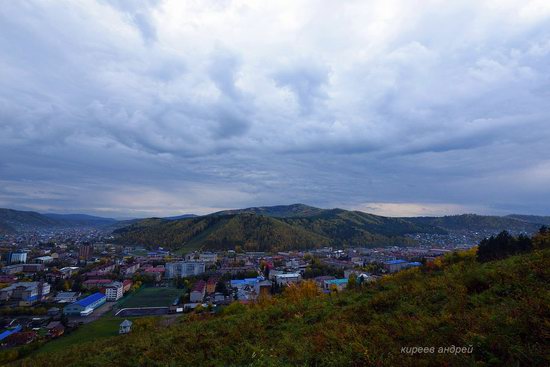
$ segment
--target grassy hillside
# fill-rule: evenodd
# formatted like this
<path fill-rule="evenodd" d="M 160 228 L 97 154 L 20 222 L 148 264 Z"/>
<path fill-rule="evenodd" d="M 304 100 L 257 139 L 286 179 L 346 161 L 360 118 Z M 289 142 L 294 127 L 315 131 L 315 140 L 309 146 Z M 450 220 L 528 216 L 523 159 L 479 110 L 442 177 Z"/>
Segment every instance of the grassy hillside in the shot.
<path fill-rule="evenodd" d="M 332 295 L 320 295 L 309 282 L 298 288 L 289 288 L 283 296 L 265 300 L 251 307 L 234 303 L 218 315 L 198 314 L 183 317 L 169 327 L 153 319 L 141 321 L 130 335 L 104 338 L 76 345 L 54 353 L 39 353 L 32 358 L 14 363 L 19 366 L 276 366 L 513 366 L 547 366 L 550 362 L 549 308 L 550 250 L 546 249 L 481 264 L 476 261 L 474 251 L 451 255 L 424 268 L 407 270 L 367 286 Z M 412 347 L 434 347 L 434 352 L 410 354 Z M 457 347 L 466 347 L 463 353 L 449 353 Z M 466 350 L 471 345 L 471 354 Z"/>

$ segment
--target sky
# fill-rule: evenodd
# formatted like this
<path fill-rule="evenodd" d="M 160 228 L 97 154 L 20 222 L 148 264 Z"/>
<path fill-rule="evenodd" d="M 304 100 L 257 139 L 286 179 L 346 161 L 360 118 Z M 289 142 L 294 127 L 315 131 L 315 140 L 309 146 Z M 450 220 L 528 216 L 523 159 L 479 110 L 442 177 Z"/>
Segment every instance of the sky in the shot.
<path fill-rule="evenodd" d="M 362 1 L 96 0 L 0 0 L 0 207 L 62 213 L 84 213 L 115 217 L 161 216 L 188 213 L 203 214 L 222 209 L 300 203 L 326 208 L 339 207 L 392 216 L 457 214 L 462 213 L 499 214 L 520 213 L 550 215 L 550 2 L 546 0 L 380 0 Z"/>

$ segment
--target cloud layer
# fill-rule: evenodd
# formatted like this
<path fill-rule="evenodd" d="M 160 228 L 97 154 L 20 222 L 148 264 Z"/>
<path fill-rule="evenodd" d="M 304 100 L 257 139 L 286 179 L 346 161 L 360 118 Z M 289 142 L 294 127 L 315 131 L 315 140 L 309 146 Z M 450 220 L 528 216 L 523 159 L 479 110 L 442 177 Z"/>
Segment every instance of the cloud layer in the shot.
<path fill-rule="evenodd" d="M 326 207 L 371 208 L 375 212 L 395 214 L 444 214 L 457 211 L 550 214 L 550 4 L 546 1 L 351 1 L 345 2 L 291 1 L 286 2 L 145 0 L 35 1 L 6 1 L 0 8 L 0 206 L 47 211 L 84 212 L 121 216 L 174 214 L 184 212 L 204 213 L 221 208 L 300 202 Z"/>

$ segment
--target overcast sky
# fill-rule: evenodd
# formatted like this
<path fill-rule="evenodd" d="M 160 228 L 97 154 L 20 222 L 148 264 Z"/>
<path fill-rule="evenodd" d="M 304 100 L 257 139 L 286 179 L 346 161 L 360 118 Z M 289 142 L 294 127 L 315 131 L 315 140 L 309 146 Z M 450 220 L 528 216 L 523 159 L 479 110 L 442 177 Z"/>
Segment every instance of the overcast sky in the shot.
<path fill-rule="evenodd" d="M 206 213 L 219 209 L 301 202 L 316 206 L 358 209 L 382 215 L 436 215 L 469 212 L 498 214 L 525 213 L 550 215 L 550 0 L 366 1 L 313 1 L 55 0 L 0 0 L 0 207 L 69 213 L 80 212 L 119 217 Z"/>

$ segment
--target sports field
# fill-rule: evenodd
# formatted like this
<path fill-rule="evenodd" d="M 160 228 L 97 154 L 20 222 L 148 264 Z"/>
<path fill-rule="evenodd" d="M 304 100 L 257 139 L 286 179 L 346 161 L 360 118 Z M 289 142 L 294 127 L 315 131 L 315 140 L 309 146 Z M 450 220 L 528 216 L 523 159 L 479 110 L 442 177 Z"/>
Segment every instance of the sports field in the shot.
<path fill-rule="evenodd" d="M 125 297 L 117 305 L 117 309 L 127 308 L 150 307 L 167 307 L 171 305 L 176 298 L 182 295 L 184 291 L 183 289 L 158 287 L 144 287 L 136 292 Z"/>

